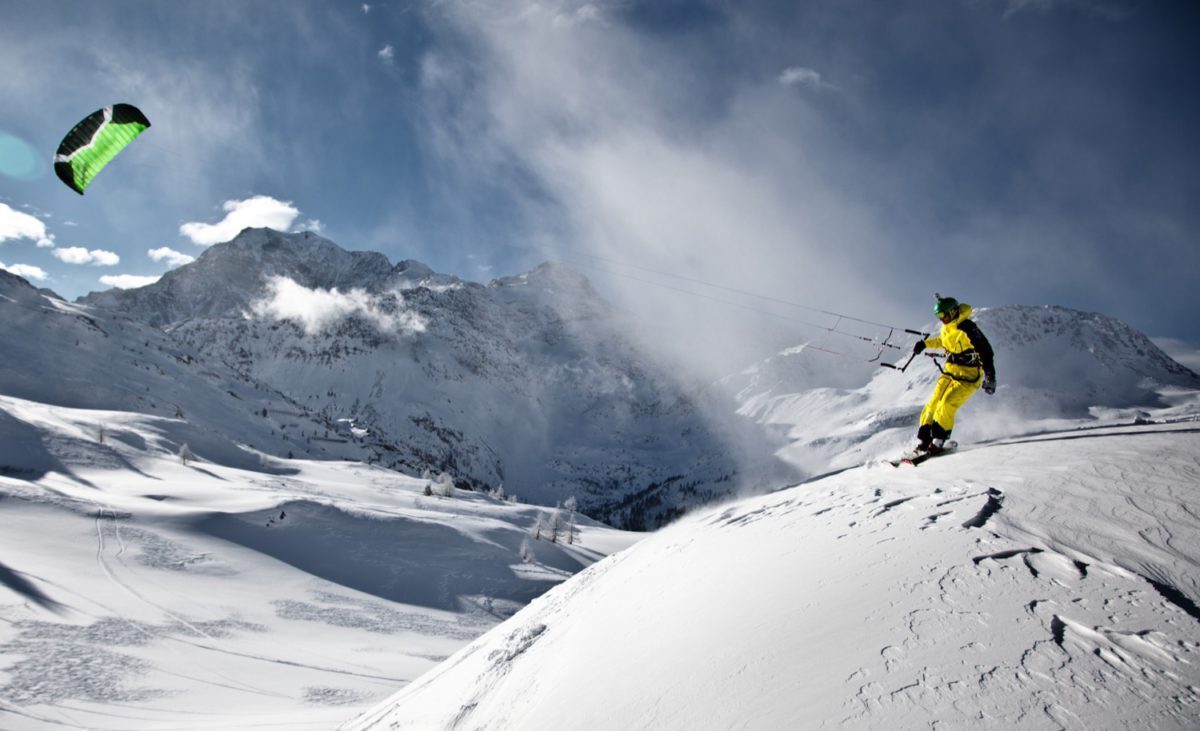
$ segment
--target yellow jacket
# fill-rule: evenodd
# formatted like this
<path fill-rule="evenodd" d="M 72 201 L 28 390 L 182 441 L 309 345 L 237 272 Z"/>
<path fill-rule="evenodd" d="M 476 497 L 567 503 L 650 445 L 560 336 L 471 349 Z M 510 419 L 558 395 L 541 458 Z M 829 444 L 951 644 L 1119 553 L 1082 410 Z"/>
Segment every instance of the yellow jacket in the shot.
<path fill-rule="evenodd" d="M 924 341 L 927 348 L 945 349 L 949 356 L 944 370 L 947 375 L 956 380 L 971 383 L 980 381 L 982 375 L 988 375 L 994 378 L 993 352 L 990 344 L 974 322 L 968 319 L 973 310 L 970 305 L 960 303 L 958 317 L 947 323 L 943 323 L 939 334 Z"/>

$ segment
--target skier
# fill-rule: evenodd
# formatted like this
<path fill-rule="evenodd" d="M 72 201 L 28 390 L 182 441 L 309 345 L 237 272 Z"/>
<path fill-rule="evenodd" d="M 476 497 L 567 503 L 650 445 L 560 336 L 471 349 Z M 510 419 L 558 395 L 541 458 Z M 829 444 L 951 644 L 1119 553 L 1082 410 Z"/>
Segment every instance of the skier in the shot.
<path fill-rule="evenodd" d="M 929 401 L 921 412 L 915 453 L 932 455 L 954 446 L 953 442 L 947 443 L 954 425 L 955 413 L 981 386 L 986 393 L 993 394 L 995 390 L 995 373 L 992 348 L 976 323 L 969 319 L 973 307 L 936 293 L 935 313 L 942 324 L 939 335 L 916 342 L 913 353 L 918 354 L 928 348 L 944 349 L 947 353 L 947 363 Z"/>

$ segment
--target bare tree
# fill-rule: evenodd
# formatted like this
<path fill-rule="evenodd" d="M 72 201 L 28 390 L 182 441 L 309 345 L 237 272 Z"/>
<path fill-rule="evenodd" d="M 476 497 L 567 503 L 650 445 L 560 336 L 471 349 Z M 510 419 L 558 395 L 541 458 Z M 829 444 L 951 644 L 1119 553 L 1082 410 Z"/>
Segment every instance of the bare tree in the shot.
<path fill-rule="evenodd" d="M 528 538 L 524 538 L 520 547 L 519 554 L 523 562 L 528 563 L 532 563 L 535 559 L 531 544 L 529 542 Z"/>
<path fill-rule="evenodd" d="M 561 515 L 561 506 L 557 506 L 550 516 L 548 530 L 550 537 L 550 541 L 557 544 L 563 523 Z"/>
<path fill-rule="evenodd" d="M 184 442 L 179 451 L 179 458 L 182 464 L 186 466 L 194 458 L 187 444 Z"/>
<path fill-rule="evenodd" d="M 563 506 L 568 512 L 565 529 L 566 535 L 566 541 L 568 545 L 573 545 L 575 541 L 576 523 L 576 515 L 578 504 L 575 497 L 571 496 L 565 502 Z"/>

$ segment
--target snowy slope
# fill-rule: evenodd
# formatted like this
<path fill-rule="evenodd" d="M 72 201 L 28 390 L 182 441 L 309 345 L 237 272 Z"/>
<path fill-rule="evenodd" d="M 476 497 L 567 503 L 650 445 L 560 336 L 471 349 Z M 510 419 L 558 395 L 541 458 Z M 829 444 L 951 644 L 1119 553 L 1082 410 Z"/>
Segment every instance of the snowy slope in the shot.
<path fill-rule="evenodd" d="M 689 516 L 562 584 L 345 729 L 456 728 L 461 729 L 594 728 L 642 729 L 805 728 L 1194 728 L 1200 713 L 1200 518 L 1194 495 L 1200 486 L 1200 429 L 1192 423 L 1046 433 L 963 451 L 913 468 L 874 464 Z"/>
<path fill-rule="evenodd" d="M 97 412 L 0 396 L 0 729 L 327 729 L 377 702 L 563 579 L 638 538 L 577 517 L 573 544 L 530 538 L 539 519 L 547 523 L 552 511 L 460 490 L 452 497 L 423 495 L 427 482 L 356 462 L 273 459 L 245 469 L 200 459 L 183 464 L 176 453 L 177 435 L 188 426 L 179 419 L 119 411 Z M 99 422 L 108 426 L 103 442 L 93 427 Z M 520 555 L 527 540 L 533 556 L 528 562 Z"/>
<path fill-rule="evenodd" d="M 500 486 L 529 500 L 551 505 L 574 495 L 586 511 L 613 524 L 641 529 L 657 527 L 691 506 L 730 494 L 741 485 L 742 466 L 772 460 L 760 440 L 743 436 L 756 425 L 727 418 L 732 405 L 685 382 L 627 338 L 627 326 L 577 272 L 552 264 L 483 285 L 437 274 L 418 262 L 406 261 L 392 267 L 382 255 L 347 251 L 315 235 L 247 229 L 231 242 L 211 247 L 198 260 L 141 289 L 91 294 L 81 302 L 161 329 L 178 345 L 281 393 L 328 422 L 350 417 L 369 433 L 375 461 L 413 475 L 428 467 L 451 472 L 462 484 L 484 489 Z"/>
<path fill-rule="evenodd" d="M 995 350 L 999 388 L 993 397 L 977 392 L 959 413 L 953 436 L 961 443 L 970 444 L 1081 422 L 1112 424 L 1150 417 L 1168 418 L 1200 413 L 1200 377 L 1169 358 L 1144 335 L 1114 318 L 1053 306 L 1010 306 L 976 311 L 975 318 Z M 779 432 L 786 443 L 779 456 L 811 475 L 852 466 L 900 452 L 914 439 L 918 417 L 940 373 L 929 357 L 919 356 L 902 372 L 878 367 L 864 386 L 812 388 L 806 369 L 796 378 L 787 377 L 800 366 L 780 367 L 780 362 L 841 362 L 835 357 L 798 348 L 752 367 L 723 384 L 738 395 L 739 413 Z"/>

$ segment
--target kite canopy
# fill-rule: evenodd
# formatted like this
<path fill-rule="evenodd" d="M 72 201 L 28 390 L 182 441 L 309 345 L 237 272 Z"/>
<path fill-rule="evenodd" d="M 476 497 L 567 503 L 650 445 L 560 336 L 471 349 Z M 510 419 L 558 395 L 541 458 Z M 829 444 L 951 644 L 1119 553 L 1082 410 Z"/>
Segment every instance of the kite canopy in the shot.
<path fill-rule="evenodd" d="M 54 160 L 56 173 L 63 182 L 81 195 L 99 171 L 142 132 L 150 126 L 150 122 L 140 110 L 130 104 L 116 104 L 96 111 L 78 123 L 61 142 Z"/>

